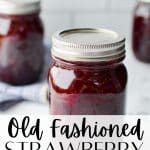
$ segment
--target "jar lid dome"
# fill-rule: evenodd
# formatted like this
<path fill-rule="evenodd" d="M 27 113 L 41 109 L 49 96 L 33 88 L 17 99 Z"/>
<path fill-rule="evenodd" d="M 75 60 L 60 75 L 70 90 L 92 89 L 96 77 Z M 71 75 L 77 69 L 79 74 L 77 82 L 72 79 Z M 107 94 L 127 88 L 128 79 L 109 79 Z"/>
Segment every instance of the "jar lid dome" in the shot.
<path fill-rule="evenodd" d="M 53 45 L 52 48 L 52 56 L 71 61 L 96 61 L 94 62 L 101 61 L 108 61 L 116 59 L 123 58 L 125 55 L 125 38 L 117 33 L 113 31 L 105 29 L 95 28 L 81 28 L 79 29 L 73 29 L 57 32 L 53 35 L 52 40 Z"/>
<path fill-rule="evenodd" d="M 40 2 L 42 1 L 38 0 L 0 0 L 0 13 L 2 14 L 15 15 L 19 15 L 30 14 L 40 11 Z"/>

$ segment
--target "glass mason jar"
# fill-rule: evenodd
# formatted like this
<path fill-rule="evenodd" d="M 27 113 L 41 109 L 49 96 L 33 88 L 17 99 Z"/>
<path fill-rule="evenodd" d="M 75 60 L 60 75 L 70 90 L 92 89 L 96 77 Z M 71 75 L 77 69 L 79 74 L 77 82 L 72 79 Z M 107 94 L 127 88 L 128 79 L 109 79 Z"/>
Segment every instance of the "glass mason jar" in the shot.
<path fill-rule="evenodd" d="M 140 0 L 137 5 L 134 12 L 133 32 L 132 40 L 133 42 L 133 50 L 136 57 L 140 60 L 144 62 L 146 62 L 150 63 L 150 0 Z"/>
<path fill-rule="evenodd" d="M 37 81 L 42 71 L 44 58 L 43 41 L 43 37 L 44 31 L 42 22 L 39 16 L 40 10 L 40 0 L 33 0 L 29 1 L 23 0 L 8 1 L 4 0 L 0 0 L 0 80 L 15 85 L 22 85 L 31 83 Z"/>
<path fill-rule="evenodd" d="M 53 59 L 49 71 L 48 79 L 49 83 L 50 94 L 51 112 L 54 115 L 123 115 L 125 108 L 126 87 L 127 81 L 127 72 L 125 67 L 122 62 L 125 56 L 125 39 L 119 35 L 115 32 L 103 29 L 86 29 L 75 29 L 58 32 L 53 36 L 53 40 L 52 55 Z"/>

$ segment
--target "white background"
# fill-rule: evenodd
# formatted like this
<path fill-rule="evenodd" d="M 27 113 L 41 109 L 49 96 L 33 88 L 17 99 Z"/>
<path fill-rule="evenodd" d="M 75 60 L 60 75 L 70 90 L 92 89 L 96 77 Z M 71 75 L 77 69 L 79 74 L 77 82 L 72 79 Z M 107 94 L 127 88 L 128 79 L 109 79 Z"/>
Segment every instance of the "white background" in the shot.
<path fill-rule="evenodd" d="M 42 0 L 42 15 L 41 15 L 45 25 L 46 30 L 45 35 L 46 33 L 46 41 L 50 43 L 51 36 L 54 31 L 59 30 L 66 28 L 83 27 L 99 27 L 108 28 L 121 32 L 125 33 L 125 35 L 129 37 L 132 23 L 132 15 L 133 9 L 137 0 Z"/>

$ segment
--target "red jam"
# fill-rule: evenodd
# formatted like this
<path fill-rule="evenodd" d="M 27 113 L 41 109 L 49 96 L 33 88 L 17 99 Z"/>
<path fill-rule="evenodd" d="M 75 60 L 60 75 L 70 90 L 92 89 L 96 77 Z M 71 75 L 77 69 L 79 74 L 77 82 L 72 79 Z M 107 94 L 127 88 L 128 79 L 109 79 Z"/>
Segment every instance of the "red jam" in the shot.
<path fill-rule="evenodd" d="M 48 78 L 50 91 L 50 97 L 49 99 L 51 107 L 51 114 L 56 115 L 123 115 L 125 110 L 126 84 L 127 86 L 127 72 L 125 67 L 122 62 L 125 57 L 125 38 L 115 32 L 109 30 L 103 29 L 96 29 L 84 28 L 82 29 L 72 29 L 68 30 L 58 33 L 54 34 L 53 38 L 53 46 L 51 51 L 52 53 L 53 60 L 49 70 Z"/>
<path fill-rule="evenodd" d="M 146 62 L 150 63 L 150 2 L 140 2 L 137 6 L 135 10 L 134 22 L 133 27 L 133 48 L 135 56 L 140 60 L 144 62 Z"/>
<path fill-rule="evenodd" d="M 0 80 L 12 84 L 17 85 L 21 85 L 28 84 L 34 82 L 38 80 L 41 72 L 42 72 L 44 54 L 43 47 L 43 26 L 41 21 L 39 17 L 39 13 L 34 13 L 36 14 L 28 15 L 0 15 Z"/>
<path fill-rule="evenodd" d="M 111 62 L 106 65 L 99 63 L 90 64 L 86 63 L 81 64 L 75 63 L 69 63 L 71 62 L 66 63 L 62 61 L 54 60 L 50 70 L 49 71 L 49 81 L 51 93 L 51 113 L 54 115 L 124 115 L 125 98 L 127 79 L 127 72 L 125 67 L 122 63 L 118 62 Z"/>

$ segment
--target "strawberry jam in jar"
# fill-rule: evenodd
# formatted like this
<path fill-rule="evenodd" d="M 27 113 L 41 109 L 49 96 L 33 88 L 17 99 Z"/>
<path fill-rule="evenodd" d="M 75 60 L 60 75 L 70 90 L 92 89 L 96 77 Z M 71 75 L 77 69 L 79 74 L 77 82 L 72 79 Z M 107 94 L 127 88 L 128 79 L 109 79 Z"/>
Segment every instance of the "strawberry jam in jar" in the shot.
<path fill-rule="evenodd" d="M 22 85 L 32 83 L 38 80 L 42 71 L 44 58 L 43 41 L 43 37 L 44 31 L 42 22 L 39 16 L 40 10 L 40 1 L 38 0 L 0 0 L 0 80 L 14 85 Z"/>
<path fill-rule="evenodd" d="M 140 60 L 144 62 L 150 63 L 150 0 L 140 0 L 137 5 L 134 12 L 134 16 L 133 31 L 132 42 L 133 40 L 133 50 L 136 57 Z"/>
<path fill-rule="evenodd" d="M 50 93 L 51 113 L 54 115 L 123 115 L 125 108 L 126 87 L 127 81 L 127 72 L 125 67 L 122 62 L 125 57 L 125 39 L 121 36 L 115 32 L 104 29 L 100 29 L 82 28 L 80 29 L 73 29 L 55 33 L 53 36 L 52 56 L 53 58 L 52 63 L 50 67 L 48 77 Z"/>

